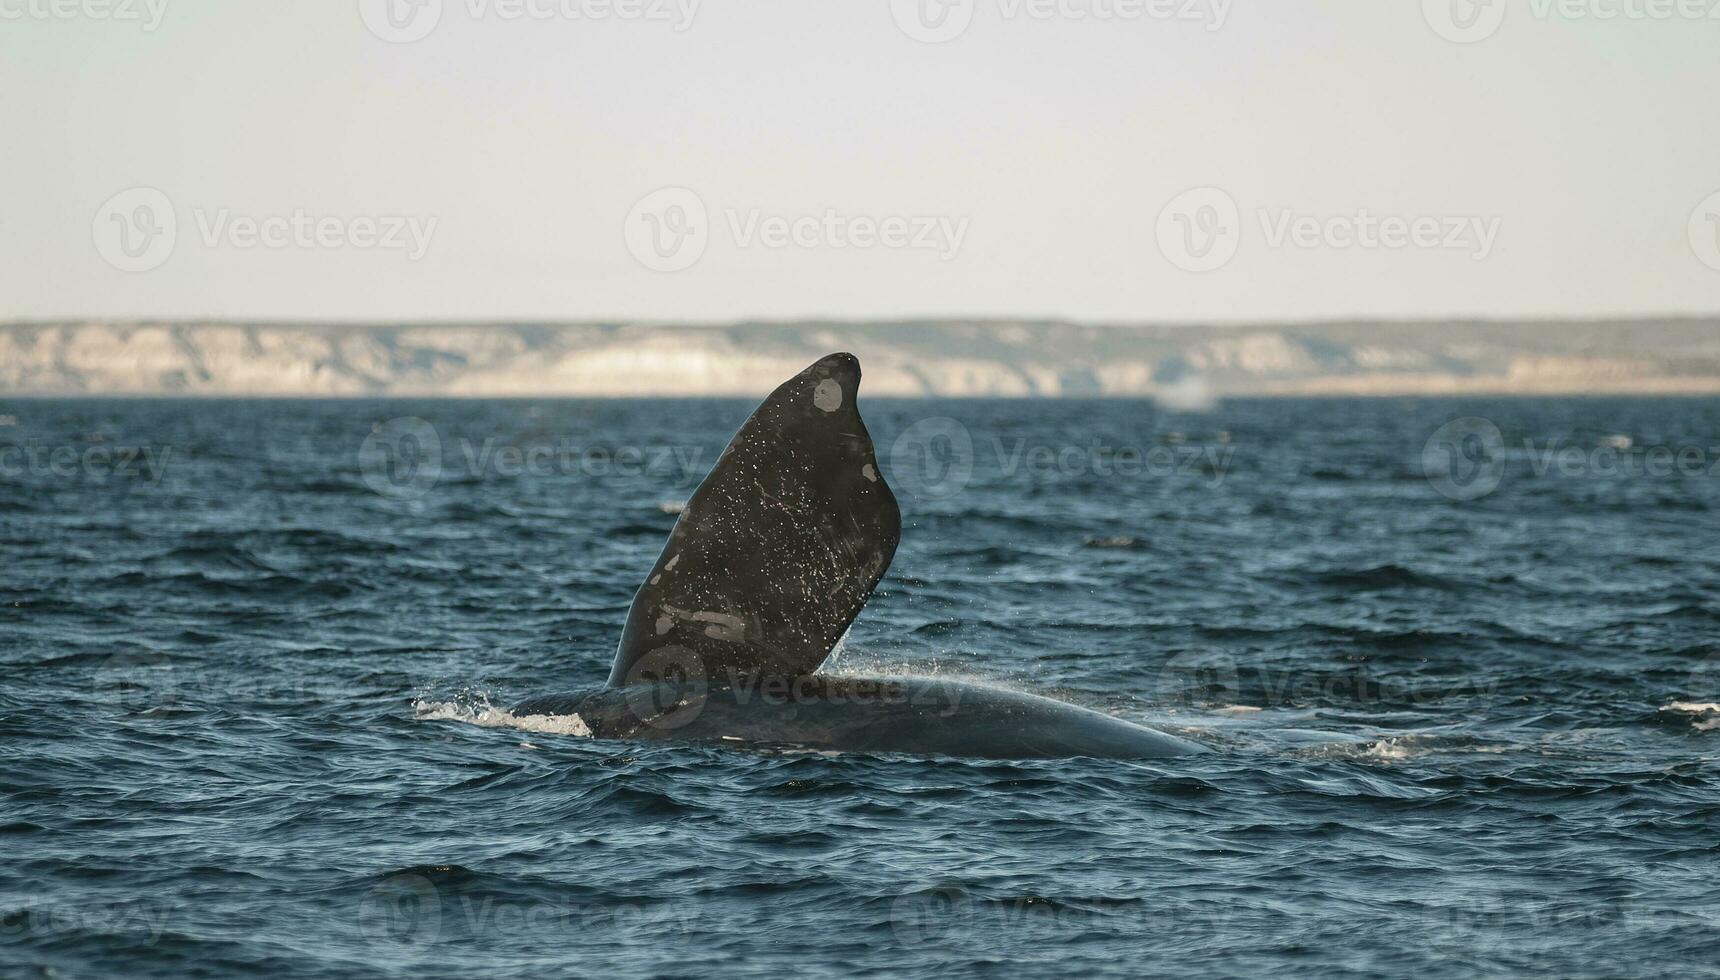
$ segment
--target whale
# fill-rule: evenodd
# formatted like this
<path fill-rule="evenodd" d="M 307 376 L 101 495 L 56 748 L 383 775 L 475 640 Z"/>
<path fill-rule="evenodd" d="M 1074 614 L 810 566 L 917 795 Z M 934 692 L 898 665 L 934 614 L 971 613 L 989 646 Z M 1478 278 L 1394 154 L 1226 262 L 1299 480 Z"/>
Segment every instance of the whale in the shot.
<path fill-rule="evenodd" d="M 858 408 L 861 364 L 851 352 L 822 357 L 775 389 L 740 427 L 680 513 L 656 562 L 634 595 L 607 680 L 602 685 L 527 698 L 509 708 L 514 717 L 573 718 L 595 738 L 628 741 L 669 741 L 743 749 L 920 755 L 988 759 L 1076 758 L 1152 759 L 1208 752 L 1200 743 L 1052 698 L 981 682 L 911 675 L 854 676 L 819 672 L 885 576 L 900 540 L 901 514 Z"/>

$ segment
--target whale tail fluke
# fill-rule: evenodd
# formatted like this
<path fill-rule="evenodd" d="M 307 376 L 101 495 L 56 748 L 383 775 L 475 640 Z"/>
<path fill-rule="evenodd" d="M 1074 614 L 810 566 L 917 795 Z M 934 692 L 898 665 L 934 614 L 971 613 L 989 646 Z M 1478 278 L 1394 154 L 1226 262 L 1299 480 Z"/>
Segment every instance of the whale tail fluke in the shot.
<path fill-rule="evenodd" d="M 611 686 L 696 672 L 713 677 L 726 672 L 798 677 L 815 671 L 843 635 L 887 569 L 900 539 L 900 510 L 877 462 L 872 442 L 856 406 L 861 367 L 852 353 L 827 355 L 777 388 L 740 428 L 682 512 L 656 564 L 635 595 L 609 680 Z"/>

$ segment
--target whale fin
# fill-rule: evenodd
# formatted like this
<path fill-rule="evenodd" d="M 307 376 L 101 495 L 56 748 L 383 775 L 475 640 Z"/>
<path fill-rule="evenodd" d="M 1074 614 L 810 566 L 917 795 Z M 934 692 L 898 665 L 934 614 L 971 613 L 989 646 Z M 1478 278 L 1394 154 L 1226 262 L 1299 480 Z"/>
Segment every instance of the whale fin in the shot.
<path fill-rule="evenodd" d="M 742 426 L 683 510 L 655 566 L 635 595 L 609 680 L 611 686 L 627 684 L 652 661 L 670 657 L 685 671 L 689 659 L 714 680 L 722 671 L 796 677 L 813 672 L 843 635 L 891 563 L 900 535 L 900 511 L 877 463 L 874 447 L 856 406 L 861 367 L 853 354 L 829 354 L 777 388 Z"/>

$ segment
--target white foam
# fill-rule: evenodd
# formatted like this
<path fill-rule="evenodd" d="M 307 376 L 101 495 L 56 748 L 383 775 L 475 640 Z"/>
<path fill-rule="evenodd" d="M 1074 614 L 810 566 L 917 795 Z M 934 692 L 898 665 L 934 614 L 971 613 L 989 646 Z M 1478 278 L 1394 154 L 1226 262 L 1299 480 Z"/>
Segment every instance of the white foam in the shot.
<path fill-rule="evenodd" d="M 1298 755 L 1305 758 L 1355 761 L 1365 763 L 1393 763 L 1430 754 L 1430 750 L 1417 736 L 1408 735 L 1369 739 L 1348 740 L 1334 733 L 1325 733 L 1334 737 L 1325 741 L 1311 741 L 1304 745 L 1295 746 Z M 1275 744 L 1303 741 L 1295 736 L 1303 733 L 1285 731 L 1267 733 L 1268 739 Z M 1285 736 L 1282 741 L 1273 737 L 1280 735 Z"/>
<path fill-rule="evenodd" d="M 517 716 L 507 710 L 495 707 L 485 702 L 470 704 L 419 700 L 412 703 L 417 720 L 452 721 L 494 728 L 512 728 L 529 732 L 591 737 L 593 732 L 579 715 L 533 715 Z"/>
<path fill-rule="evenodd" d="M 1387 738 L 1371 743 L 1361 754 L 1361 758 L 1383 761 L 1397 761 L 1410 758 L 1412 754 L 1409 738 Z"/>
<path fill-rule="evenodd" d="M 1694 726 L 1697 731 L 1710 731 L 1720 729 L 1720 702 L 1673 702 L 1660 708 L 1661 712 L 1679 713 L 1689 715 L 1697 719 Z"/>

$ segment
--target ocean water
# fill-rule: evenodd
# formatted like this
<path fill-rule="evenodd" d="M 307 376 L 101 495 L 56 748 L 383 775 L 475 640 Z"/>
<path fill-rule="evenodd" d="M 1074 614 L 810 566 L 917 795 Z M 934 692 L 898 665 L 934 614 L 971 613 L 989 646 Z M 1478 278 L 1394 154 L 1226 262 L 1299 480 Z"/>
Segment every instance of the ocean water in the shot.
<path fill-rule="evenodd" d="M 0 972 L 7 976 L 668 976 L 935 975 L 1618 976 L 1715 975 L 1720 922 L 1720 405 L 1716 400 L 1240 400 L 1185 413 L 1142 402 L 862 402 L 906 519 L 895 565 L 827 669 L 957 676 L 1042 692 L 1192 737 L 1220 751 L 1162 762 L 970 760 L 745 751 L 593 740 L 570 724 L 522 726 L 504 707 L 523 696 L 602 682 L 630 599 L 685 499 L 751 405 L 733 401 L 2 401 L 0 414 Z"/>

